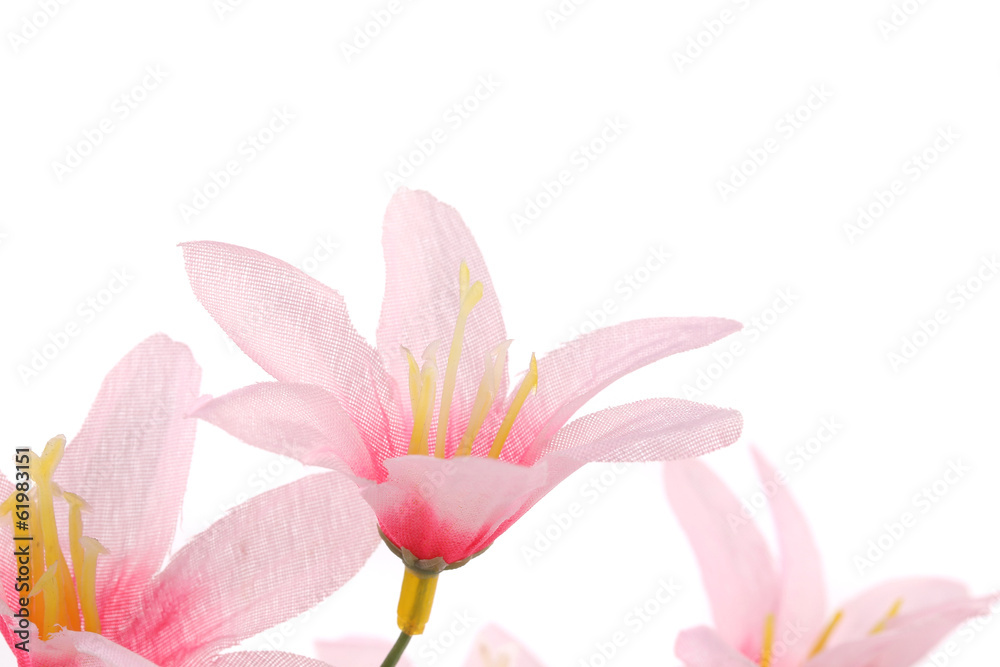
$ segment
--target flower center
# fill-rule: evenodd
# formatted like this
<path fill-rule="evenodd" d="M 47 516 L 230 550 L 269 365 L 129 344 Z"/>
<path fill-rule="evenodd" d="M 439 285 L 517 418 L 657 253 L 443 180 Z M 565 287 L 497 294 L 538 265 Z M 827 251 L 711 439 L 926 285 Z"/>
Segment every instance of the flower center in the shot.
<path fill-rule="evenodd" d="M 82 513 L 92 509 L 80 496 L 61 489 L 51 478 L 63 456 L 66 440 L 62 435 L 48 441 L 41 456 L 28 452 L 28 473 L 18 472 L 16 490 L 0 507 L 0 517 L 10 512 L 13 518 L 16 560 L 18 574 L 16 590 L 20 593 L 20 605 L 28 608 L 28 619 L 37 626 L 42 641 L 60 630 L 81 630 L 81 614 L 83 618 L 83 630 L 100 634 L 101 626 L 96 604 L 96 565 L 98 554 L 107 552 L 97 540 L 83 535 Z M 60 547 L 54 507 L 56 496 L 68 504 L 69 537 L 71 572 Z"/>
<path fill-rule="evenodd" d="M 471 283 L 468 265 L 462 261 L 459 274 L 459 311 L 449 352 L 441 393 L 436 435 L 433 445 L 433 456 L 445 458 L 449 416 L 467 320 L 473 308 L 483 297 L 482 282 Z M 409 388 L 413 418 L 413 427 L 408 454 L 430 455 L 429 433 L 437 390 L 438 370 L 435 356 L 441 341 L 434 341 L 423 351 L 423 365 L 418 364 L 412 353 L 404 347 L 409 369 Z M 484 372 L 474 402 L 467 427 L 455 452 L 454 456 L 467 456 L 471 454 L 472 445 L 495 400 L 503 372 L 509 341 L 504 341 L 485 353 Z M 489 458 L 499 458 L 502 448 L 527 397 L 537 389 L 537 362 L 533 354 L 526 374 L 496 434 L 488 454 Z"/>

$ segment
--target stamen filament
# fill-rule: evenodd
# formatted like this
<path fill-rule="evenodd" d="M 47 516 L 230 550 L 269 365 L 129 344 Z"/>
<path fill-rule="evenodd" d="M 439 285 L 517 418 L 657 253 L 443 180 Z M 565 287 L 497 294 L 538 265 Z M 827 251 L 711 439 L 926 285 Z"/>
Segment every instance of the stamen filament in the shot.
<path fill-rule="evenodd" d="M 428 455 L 428 437 L 433 411 L 436 388 L 437 369 L 434 360 L 437 343 L 432 343 L 424 353 L 425 361 L 420 374 L 419 385 L 413 413 L 414 423 L 408 454 Z"/>
<path fill-rule="evenodd" d="M 771 661 L 774 637 L 774 629 L 775 619 L 774 614 L 768 614 L 765 620 L 764 635 L 760 667 L 770 667 Z"/>
<path fill-rule="evenodd" d="M 837 611 L 832 619 L 823 631 L 809 654 L 809 659 L 820 653 L 824 648 L 837 625 L 839 624 L 843 617 L 843 611 Z"/>
<path fill-rule="evenodd" d="M 481 299 L 483 295 L 483 285 L 478 281 L 469 286 L 469 269 L 463 260 L 460 269 L 460 306 L 447 363 L 438 418 L 438 423 L 434 454 L 438 458 L 445 458 L 446 436 L 451 403 L 455 386 L 465 327 L 467 319 L 473 308 Z"/>
<path fill-rule="evenodd" d="M 44 613 L 40 626 L 35 618 L 40 638 L 45 640 L 60 622 L 60 607 L 58 597 L 57 567 L 49 567 L 42 575 L 28 593 L 30 599 L 40 594 L 44 602 Z"/>
<path fill-rule="evenodd" d="M 898 598 L 894 603 L 890 609 L 884 617 L 871 629 L 870 634 L 873 635 L 883 631 L 887 623 L 898 614 L 898 612 L 901 607 L 903 602 L 902 598 Z"/>
<path fill-rule="evenodd" d="M 538 373 L 535 355 L 532 353 L 529 369 L 516 394 L 507 412 L 494 440 L 488 458 L 498 459 L 504 444 L 512 428 L 517 416 L 529 394 L 534 392 L 537 388 Z"/>
<path fill-rule="evenodd" d="M 101 625 L 96 602 L 96 567 L 98 554 L 108 553 L 106 549 L 95 539 L 88 537 L 82 537 L 80 541 L 83 554 L 81 568 L 76 570 L 80 597 L 80 603 L 84 621 L 84 630 L 100 634 L 101 630 Z"/>
<path fill-rule="evenodd" d="M 511 341 L 506 341 L 492 351 L 485 354 L 485 368 L 466 430 L 459 446 L 454 456 L 470 456 L 473 443 L 493 403 L 499 384 L 507 349 Z"/>

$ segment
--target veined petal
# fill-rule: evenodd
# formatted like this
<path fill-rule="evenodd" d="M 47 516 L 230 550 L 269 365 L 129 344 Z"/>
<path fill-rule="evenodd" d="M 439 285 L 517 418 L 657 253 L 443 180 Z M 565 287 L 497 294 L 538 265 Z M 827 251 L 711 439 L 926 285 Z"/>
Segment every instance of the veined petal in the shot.
<path fill-rule="evenodd" d="M 277 651 L 238 651 L 220 655 L 211 663 L 211 667 L 332 667 L 352 667 L 356 664 L 360 667 L 365 667 L 366 663 L 362 662 L 329 663 L 293 653 Z M 412 664 L 401 660 L 400 665 L 410 665 Z M 381 663 L 371 663 L 376 667 Z"/>
<path fill-rule="evenodd" d="M 377 346 L 398 387 L 408 387 L 408 368 L 399 348 L 422 349 L 433 341 L 444 341 L 444 351 L 450 345 L 459 310 L 459 269 L 463 261 L 468 265 L 471 280 L 482 282 L 483 295 L 469 317 L 466 326 L 449 419 L 448 442 L 450 451 L 455 448 L 465 430 L 483 371 L 482 356 L 507 338 L 498 300 L 484 260 L 474 238 L 456 210 L 425 192 L 401 188 L 393 196 L 384 217 L 383 244 L 386 267 L 385 291 L 377 333 Z M 507 373 L 505 368 L 499 378 L 498 396 L 506 395 Z"/>
<path fill-rule="evenodd" d="M 780 593 L 780 585 L 769 550 L 763 537 L 753 523 L 742 516 L 740 502 L 717 476 L 704 464 L 696 459 L 664 464 L 664 480 L 669 501 L 692 546 L 700 566 L 703 584 L 709 599 L 718 633 L 723 641 L 745 656 L 757 658 L 761 651 L 766 618 L 776 610 Z"/>
<path fill-rule="evenodd" d="M 198 397 L 201 371 L 187 347 L 161 334 L 148 338 L 127 354 L 108 374 L 78 435 L 69 444 L 53 479 L 63 488 L 85 499 L 94 510 L 85 520 L 85 534 L 100 542 L 109 552 L 98 560 L 96 575 L 97 605 L 105 635 L 110 636 L 129 618 L 136 600 L 161 566 L 172 543 L 187 482 L 197 422 L 185 416 Z M 60 535 L 68 535 L 67 515 L 57 512 Z"/>
<path fill-rule="evenodd" d="M 363 637 L 350 637 L 334 641 L 326 640 L 316 641 L 316 652 L 322 662 L 326 665 L 334 667 L 379 667 L 393 646 L 393 642 L 375 638 Z M 405 654 L 397 664 L 401 667 L 413 667 L 414 663 Z"/>
<path fill-rule="evenodd" d="M 494 624 L 490 624 L 481 630 L 474 641 L 469 654 L 463 667 L 544 667 L 542 662 L 513 637 Z"/>
<path fill-rule="evenodd" d="M 867 667 L 913 667 L 964 620 L 990 613 L 990 602 L 996 602 L 996 598 L 965 599 L 926 607 L 915 613 L 903 614 L 890 620 L 883 631 L 838 645 L 821 653 L 807 663 L 809 667 L 843 667 L 847 665 L 863 665 Z"/>
<path fill-rule="evenodd" d="M 287 263 L 254 250 L 217 242 L 182 243 L 187 272 L 196 297 L 234 342 L 263 369 L 282 382 L 316 384 L 331 392 L 350 415 L 370 446 L 387 454 L 388 412 L 394 411 L 388 378 L 377 354 L 352 326 L 344 300 L 340 294 Z"/>
<path fill-rule="evenodd" d="M 576 339 L 538 360 L 539 385 L 536 395 L 526 402 L 520 413 L 505 447 L 503 459 L 529 464 L 537 460 L 544 446 L 584 403 L 620 377 L 662 358 L 706 345 L 739 330 L 742 325 L 736 321 L 714 318 L 658 318 L 631 321 L 600 329 Z"/>
<path fill-rule="evenodd" d="M 133 621 L 123 629 L 121 642 L 160 664 L 177 664 L 220 651 L 311 608 L 354 576 L 379 543 L 373 514 L 359 496 L 355 484 L 336 473 L 320 473 L 261 494 L 234 509 L 181 549 L 160 573 L 134 613 Z"/>
<path fill-rule="evenodd" d="M 756 663 L 746 658 L 732 647 L 713 629 L 706 627 L 698 627 L 682 631 L 675 642 L 675 656 L 684 663 L 685 667 L 756 667 Z"/>
<path fill-rule="evenodd" d="M 808 655 L 825 626 L 826 598 L 821 555 L 809 529 L 808 523 L 789 491 L 786 481 L 778 482 L 776 471 L 757 449 L 751 449 L 761 481 L 774 485 L 774 492 L 770 496 L 770 505 L 775 524 L 780 554 L 781 597 L 777 610 L 775 624 L 777 628 L 805 628 L 806 635 L 800 641 L 787 643 L 785 653 L 774 660 L 775 667 L 790 667 L 800 665 Z"/>
<path fill-rule="evenodd" d="M 191 414 L 221 428 L 250 445 L 297 459 L 305 464 L 325 467 L 351 473 L 359 477 L 376 481 L 384 481 L 386 470 L 367 448 L 349 415 L 345 412 L 333 394 L 316 385 L 269 382 L 245 387 L 210 401 Z"/>

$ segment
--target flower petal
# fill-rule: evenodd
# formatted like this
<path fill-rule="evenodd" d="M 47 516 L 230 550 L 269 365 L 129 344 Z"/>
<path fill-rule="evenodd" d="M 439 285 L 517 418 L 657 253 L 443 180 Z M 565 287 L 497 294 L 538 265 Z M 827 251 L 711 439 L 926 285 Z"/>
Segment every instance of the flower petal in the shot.
<path fill-rule="evenodd" d="M 722 640 L 744 655 L 756 658 L 761 652 L 766 618 L 776 610 L 780 593 L 780 587 L 771 556 L 763 537 L 752 522 L 742 516 L 740 502 L 706 465 L 696 460 L 664 464 L 664 477 L 668 498 L 689 540 L 699 562 L 702 578 L 711 606 L 716 627 Z"/>
<path fill-rule="evenodd" d="M 459 309 L 459 273 L 461 262 L 466 261 L 472 282 L 481 281 L 484 294 L 468 318 L 449 420 L 448 441 L 454 449 L 464 432 L 484 368 L 484 354 L 506 340 L 506 333 L 498 300 L 484 260 L 474 238 L 456 210 L 425 192 L 400 188 L 392 198 L 384 217 L 383 242 L 387 276 L 383 304 L 377 331 L 377 346 L 388 369 L 405 395 L 408 384 L 408 367 L 400 347 L 405 347 L 417 354 L 433 341 L 441 341 L 438 356 L 439 377 L 443 379 Z M 505 396 L 507 383 L 506 368 L 500 379 L 498 395 Z M 404 410 L 409 413 L 408 400 Z"/>
<path fill-rule="evenodd" d="M 99 541 L 108 552 L 98 559 L 96 578 L 99 615 L 109 637 L 128 619 L 135 601 L 160 568 L 173 540 L 187 482 L 197 422 L 185 416 L 198 397 L 201 371 L 187 347 L 161 334 L 148 338 L 132 350 L 109 372 L 77 437 L 70 442 L 53 478 L 62 488 L 84 498 L 94 510 L 84 517 L 84 534 Z M 67 519 L 63 513 L 57 511 L 60 535 L 68 535 Z"/>
<path fill-rule="evenodd" d="M 420 559 L 442 558 L 448 563 L 459 561 L 489 546 L 500 532 L 500 528 L 531 494 L 546 484 L 547 472 L 544 464 L 530 468 L 479 457 L 462 457 L 447 459 L 415 455 L 385 461 L 389 474 L 386 482 L 365 488 L 361 493 L 375 511 L 382 530 L 394 544 L 406 548 Z"/>
<path fill-rule="evenodd" d="M 806 628 L 806 638 L 816 639 L 823 630 L 826 611 L 826 594 L 821 556 L 805 518 L 789 491 L 786 478 L 779 480 L 776 471 L 757 449 L 751 448 L 759 476 L 769 490 L 770 505 L 775 524 L 780 554 L 781 597 L 774 626 L 781 631 L 786 628 Z M 801 665 L 815 641 L 798 641 L 787 645 L 787 651 L 776 660 L 776 667 Z"/>
<path fill-rule="evenodd" d="M 349 472 L 363 478 L 382 482 L 387 474 L 380 461 L 373 460 L 374 452 L 369 451 L 351 420 L 332 393 L 316 385 L 267 382 L 245 387 L 210 401 L 199 407 L 192 415 L 219 427 L 248 444 L 313 465 Z"/>
<path fill-rule="evenodd" d="M 990 613 L 990 603 L 997 600 L 984 598 L 974 599 L 967 598 L 924 608 L 917 612 L 899 616 L 888 622 L 882 632 L 842 644 L 821 653 L 808 662 L 809 667 L 842 667 L 846 665 L 863 665 L 867 667 L 912 667 L 965 620 Z"/>
<path fill-rule="evenodd" d="M 211 667 L 331 667 L 352 667 L 356 664 L 352 662 L 334 663 L 329 663 L 293 653 L 274 651 L 238 651 L 220 655 L 211 663 Z M 366 663 L 358 662 L 358 667 L 365 667 Z M 400 661 L 400 665 L 408 665 L 412 664 Z M 380 663 L 371 663 L 377 667 Z"/>
<path fill-rule="evenodd" d="M 354 576 L 379 543 L 373 515 L 358 495 L 355 484 L 336 473 L 321 473 L 255 496 L 192 540 L 174 556 L 146 594 L 128 626 L 123 631 L 124 644 L 160 664 L 187 661 L 222 650 L 311 608 Z"/>
<path fill-rule="evenodd" d="M 675 656 L 682 661 L 686 667 L 756 667 L 756 663 L 746 658 L 734 649 L 713 629 L 703 626 L 682 631 L 678 636 L 675 645 Z"/>
<path fill-rule="evenodd" d="M 394 411 L 388 378 L 377 354 L 353 327 L 341 295 L 289 264 L 254 250 L 217 242 L 193 242 L 182 244 L 187 271 L 195 296 L 235 343 L 268 373 L 282 382 L 316 384 L 331 392 L 350 415 L 370 445 L 389 455 L 387 412 Z"/>
<path fill-rule="evenodd" d="M 380 667 L 393 646 L 392 642 L 376 638 L 362 637 L 349 637 L 335 641 L 325 640 L 316 642 L 316 650 L 320 660 L 324 663 L 333 667 Z M 413 667 L 414 663 L 404 655 L 397 664 L 401 667 Z"/>
<path fill-rule="evenodd" d="M 576 339 L 538 360 L 538 391 L 524 404 L 504 449 L 503 459 L 529 464 L 538 459 L 545 444 L 590 398 L 619 378 L 652 362 L 671 355 L 707 345 L 740 329 L 742 325 L 736 321 L 714 318 L 656 318 L 631 321 L 600 329 Z"/>
<path fill-rule="evenodd" d="M 90 632 L 81 632 L 65 631 L 53 636 L 50 640 L 42 643 L 43 651 L 35 656 L 39 664 L 78 664 L 90 667 L 156 667 L 158 666 L 146 658 L 100 635 Z M 76 657 L 72 662 L 67 659 L 71 656 Z M 33 645 L 31 649 L 34 653 L 37 645 Z"/>
<path fill-rule="evenodd" d="M 464 667 L 543 667 L 543 663 L 514 638 L 495 624 L 491 624 L 481 630 L 474 641 L 474 645 L 464 664 Z"/>

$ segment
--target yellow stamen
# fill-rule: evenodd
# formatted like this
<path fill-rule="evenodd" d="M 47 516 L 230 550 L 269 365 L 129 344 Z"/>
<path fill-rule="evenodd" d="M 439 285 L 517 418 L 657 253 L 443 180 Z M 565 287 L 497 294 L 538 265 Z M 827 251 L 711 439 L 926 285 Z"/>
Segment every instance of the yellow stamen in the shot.
<path fill-rule="evenodd" d="M 765 620 L 764 637 L 760 663 L 760 667 L 770 667 L 774 637 L 774 629 L 775 619 L 774 614 L 768 614 Z"/>
<path fill-rule="evenodd" d="M 499 458 L 502 448 L 518 414 L 529 394 L 534 392 L 537 388 L 538 375 L 536 357 L 532 354 L 529 369 L 516 394 L 507 412 L 494 440 L 488 456 L 495 459 Z"/>
<path fill-rule="evenodd" d="M 88 503 L 78 495 L 68 492 L 63 492 L 63 497 L 69 505 L 69 540 L 71 560 L 73 571 L 76 577 L 76 591 L 82 605 L 86 604 L 83 597 L 84 585 L 82 574 L 85 569 L 85 549 L 83 541 L 91 539 L 83 537 L 83 529 L 82 512 L 91 512 L 92 510 Z"/>
<path fill-rule="evenodd" d="M 44 613 L 41 624 L 38 624 L 38 619 L 32 619 L 38 627 L 39 637 L 44 640 L 48 638 L 60 621 L 60 604 L 58 588 L 58 566 L 47 569 L 37 581 L 28 594 L 30 599 L 41 593 L 44 604 Z"/>
<path fill-rule="evenodd" d="M 502 375 L 507 350 L 511 341 L 505 341 L 493 351 L 485 354 L 485 368 L 466 430 L 459 446 L 454 456 L 470 456 L 473 443 L 493 403 Z"/>
<path fill-rule="evenodd" d="M 451 403 L 455 386 L 465 327 L 467 319 L 473 308 L 481 299 L 483 295 L 483 285 L 479 281 L 469 286 L 469 269 L 463 260 L 460 269 L 460 306 L 447 363 L 445 377 L 443 385 L 434 453 L 437 458 L 445 458 L 446 436 Z"/>
<path fill-rule="evenodd" d="M 412 354 L 407 348 L 402 347 L 408 361 L 409 375 L 409 389 L 411 401 L 411 413 L 416 417 L 417 407 L 417 400 L 419 395 L 420 379 L 420 369 Z"/>
<path fill-rule="evenodd" d="M 423 356 L 425 361 L 421 370 L 419 381 L 419 386 L 413 410 L 414 425 L 408 454 L 428 455 L 428 436 L 433 410 L 436 391 L 437 367 L 434 359 L 438 343 L 434 342 L 428 347 Z"/>
<path fill-rule="evenodd" d="M 22 496 L 21 500 L 27 498 L 26 502 L 18 502 L 18 495 L 24 492 L 13 492 L 0 506 L 0 518 L 11 513 L 12 527 L 16 546 L 21 547 L 28 544 L 28 577 L 27 582 L 29 591 L 33 588 L 44 571 L 43 559 L 42 542 L 38 535 L 32 535 L 32 528 L 38 529 L 37 512 L 37 504 L 34 498 L 34 492 L 30 491 Z M 29 619 L 37 618 L 43 614 L 43 598 L 30 598 L 28 606 Z M 27 520 L 21 523 L 18 518 L 18 513 L 23 517 L 27 511 Z M 16 564 L 19 569 L 21 562 L 17 559 Z M 27 527 L 19 528 L 19 524 Z M 16 505 L 21 505 L 20 510 Z"/>
<path fill-rule="evenodd" d="M 825 628 L 809 654 L 809 659 L 820 653 L 825 647 L 825 646 L 837 625 L 839 624 L 843 617 L 843 612 L 838 610 L 830 622 Z"/>
<path fill-rule="evenodd" d="M 74 565 L 74 569 L 77 575 L 81 608 L 84 620 L 84 630 L 100 634 L 101 626 L 96 603 L 96 567 L 98 554 L 108 553 L 106 549 L 95 539 L 88 537 L 81 537 L 80 544 L 83 552 L 80 570 Z"/>
<path fill-rule="evenodd" d="M 406 566 L 403 580 L 397 612 L 398 627 L 403 632 L 410 636 L 422 634 L 430 614 L 435 594 L 438 575 L 434 573 L 419 572 Z"/>
<path fill-rule="evenodd" d="M 898 614 L 903 602 L 902 598 L 898 598 L 894 603 L 890 609 L 884 617 L 871 629 L 870 634 L 873 635 L 883 631 L 887 623 Z"/>

